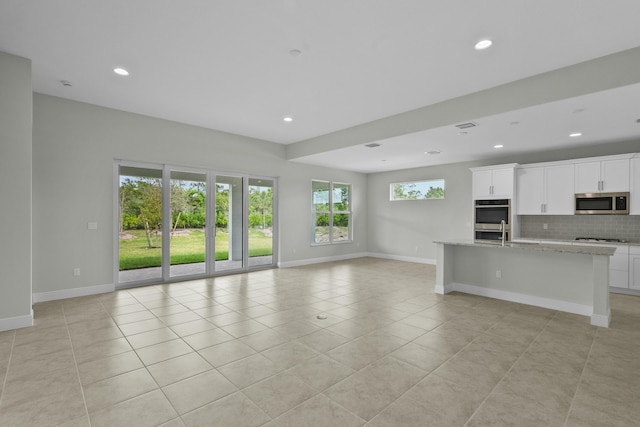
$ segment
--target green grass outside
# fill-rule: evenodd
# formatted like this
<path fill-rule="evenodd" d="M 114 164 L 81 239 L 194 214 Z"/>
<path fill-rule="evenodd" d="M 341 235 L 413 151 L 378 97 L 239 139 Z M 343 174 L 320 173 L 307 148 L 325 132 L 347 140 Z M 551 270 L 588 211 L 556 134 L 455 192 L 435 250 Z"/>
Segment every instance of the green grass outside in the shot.
<path fill-rule="evenodd" d="M 128 230 L 126 233 L 134 237 L 129 239 L 120 239 L 120 258 L 119 267 L 120 271 L 126 270 L 161 266 L 162 248 L 156 248 L 148 249 L 144 230 Z M 171 242 L 170 261 L 172 265 L 205 262 L 205 235 L 203 230 L 191 229 L 188 235 L 177 234 L 172 237 Z M 249 229 L 249 257 L 272 255 L 272 238 L 264 235 L 260 230 Z M 216 238 L 216 261 L 228 259 L 228 233 L 218 231 Z"/>

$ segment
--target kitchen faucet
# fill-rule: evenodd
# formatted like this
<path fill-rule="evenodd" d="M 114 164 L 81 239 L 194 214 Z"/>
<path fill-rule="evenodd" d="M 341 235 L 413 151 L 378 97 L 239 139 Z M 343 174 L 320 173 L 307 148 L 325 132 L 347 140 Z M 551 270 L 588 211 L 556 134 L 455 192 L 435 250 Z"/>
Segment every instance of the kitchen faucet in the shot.
<path fill-rule="evenodd" d="M 500 231 L 502 232 L 501 241 L 501 245 L 504 246 L 505 246 L 506 228 L 506 224 L 504 219 L 502 219 L 500 225 Z"/>

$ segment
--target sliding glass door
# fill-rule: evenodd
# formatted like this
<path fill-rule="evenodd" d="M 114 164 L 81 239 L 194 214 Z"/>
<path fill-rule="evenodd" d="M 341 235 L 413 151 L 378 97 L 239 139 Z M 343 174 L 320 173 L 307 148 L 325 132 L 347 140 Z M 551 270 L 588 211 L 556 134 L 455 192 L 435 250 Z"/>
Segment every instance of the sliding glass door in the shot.
<path fill-rule="evenodd" d="M 148 167 L 120 166 L 118 181 L 118 279 L 119 283 L 133 282 L 156 281 L 163 278 L 162 263 L 163 188 L 162 181 L 162 169 Z"/>
<path fill-rule="evenodd" d="M 276 182 L 273 178 L 223 174 L 210 171 L 159 165 L 136 164 L 122 161 L 117 163 L 117 201 L 118 235 L 116 241 L 118 287 L 225 274 L 275 266 L 275 204 Z"/>
<path fill-rule="evenodd" d="M 269 265 L 273 264 L 273 257 L 274 241 L 273 237 L 274 199 L 274 181 L 270 179 L 258 178 L 249 178 L 248 188 L 249 190 L 249 210 L 248 221 L 249 225 L 248 248 L 249 256 L 248 258 L 249 266 L 256 266 Z"/>
<path fill-rule="evenodd" d="M 241 270 L 244 266 L 244 234 L 245 229 L 244 218 L 244 203 L 243 196 L 244 192 L 243 177 L 215 175 L 215 209 L 216 213 L 215 226 L 215 271 L 221 272 L 233 270 Z"/>
<path fill-rule="evenodd" d="M 175 277 L 206 274 L 207 270 L 205 261 L 207 229 L 207 173 L 201 173 L 170 170 L 170 227 L 169 232 L 170 264 L 169 273 L 170 277 Z"/>

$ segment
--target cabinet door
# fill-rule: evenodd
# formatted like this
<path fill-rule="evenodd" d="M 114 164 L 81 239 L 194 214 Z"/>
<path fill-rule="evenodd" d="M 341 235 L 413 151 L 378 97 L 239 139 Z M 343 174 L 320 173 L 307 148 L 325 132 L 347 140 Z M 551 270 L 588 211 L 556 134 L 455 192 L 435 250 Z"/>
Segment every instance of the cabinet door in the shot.
<path fill-rule="evenodd" d="M 599 187 L 601 163 L 599 162 L 591 162 L 589 163 L 579 163 L 575 164 L 575 193 L 594 193 L 600 191 Z"/>
<path fill-rule="evenodd" d="M 477 171 L 473 173 L 473 189 L 474 199 L 486 199 L 491 197 L 492 175 L 492 170 L 483 170 L 481 171 Z"/>
<path fill-rule="evenodd" d="M 631 159 L 631 177 L 630 181 L 631 185 L 630 192 L 630 215 L 640 215 L 640 156 L 635 158 Z"/>
<path fill-rule="evenodd" d="M 629 191 L 630 183 L 630 176 L 629 169 L 630 163 L 629 159 L 617 160 L 603 161 L 601 169 L 601 179 L 603 182 L 602 191 L 607 192 L 624 192 Z"/>
<path fill-rule="evenodd" d="M 497 169 L 493 170 L 492 179 L 492 183 L 493 187 L 492 196 L 499 198 L 510 198 L 513 196 L 514 174 L 514 169 L 510 168 L 506 169 Z"/>
<path fill-rule="evenodd" d="M 525 168 L 517 170 L 517 215 L 535 215 L 542 214 L 543 210 L 542 206 L 544 202 L 544 167 L 538 167 L 534 168 Z"/>
<path fill-rule="evenodd" d="M 545 168 L 546 178 L 545 182 L 546 196 L 544 213 L 551 215 L 573 215 L 575 211 L 574 206 L 575 195 L 574 192 L 574 164 L 553 166 Z"/>
<path fill-rule="evenodd" d="M 640 255 L 636 254 L 632 254 L 629 258 L 629 288 L 633 289 L 640 290 Z"/>

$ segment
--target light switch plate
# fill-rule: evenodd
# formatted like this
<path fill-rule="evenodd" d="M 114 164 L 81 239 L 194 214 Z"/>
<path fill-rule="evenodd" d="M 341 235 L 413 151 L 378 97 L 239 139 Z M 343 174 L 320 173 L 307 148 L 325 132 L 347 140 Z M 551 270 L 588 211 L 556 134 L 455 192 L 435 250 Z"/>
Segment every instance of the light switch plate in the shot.
<path fill-rule="evenodd" d="M 90 230 L 97 230 L 98 226 L 98 223 L 96 222 L 88 222 L 87 227 Z"/>

